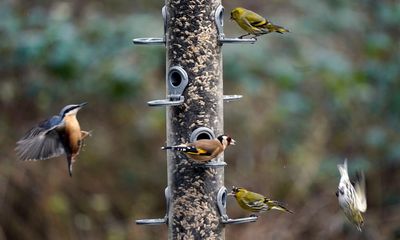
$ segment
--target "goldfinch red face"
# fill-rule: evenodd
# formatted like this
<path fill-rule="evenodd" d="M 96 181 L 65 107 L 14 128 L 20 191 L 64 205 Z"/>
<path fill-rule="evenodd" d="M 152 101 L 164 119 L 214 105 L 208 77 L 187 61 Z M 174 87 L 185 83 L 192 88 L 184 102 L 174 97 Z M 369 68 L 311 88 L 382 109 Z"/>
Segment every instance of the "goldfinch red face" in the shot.
<path fill-rule="evenodd" d="M 225 148 L 230 145 L 235 145 L 235 140 L 230 137 L 226 135 L 222 135 L 218 137 L 218 139 L 224 147 Z"/>
<path fill-rule="evenodd" d="M 235 140 L 228 136 L 226 140 L 227 140 L 228 145 L 235 145 Z"/>

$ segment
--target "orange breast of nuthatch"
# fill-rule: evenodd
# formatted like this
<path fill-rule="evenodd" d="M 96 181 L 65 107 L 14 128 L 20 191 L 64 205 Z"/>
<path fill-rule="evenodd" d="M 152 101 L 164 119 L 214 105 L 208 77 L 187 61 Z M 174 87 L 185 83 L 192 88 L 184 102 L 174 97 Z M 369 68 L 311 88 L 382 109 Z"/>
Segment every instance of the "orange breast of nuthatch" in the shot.
<path fill-rule="evenodd" d="M 65 123 L 65 127 L 66 135 L 68 138 L 71 151 L 72 154 L 76 154 L 79 152 L 81 140 L 81 131 L 79 123 L 77 119 L 76 120 L 76 115 L 66 115 L 64 119 Z"/>

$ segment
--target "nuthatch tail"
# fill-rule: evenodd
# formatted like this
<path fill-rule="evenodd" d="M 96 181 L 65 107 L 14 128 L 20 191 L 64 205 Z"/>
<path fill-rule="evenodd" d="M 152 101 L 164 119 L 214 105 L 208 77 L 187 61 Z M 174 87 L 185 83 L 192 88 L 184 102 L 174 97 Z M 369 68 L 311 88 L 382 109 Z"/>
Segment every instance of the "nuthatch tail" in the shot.
<path fill-rule="evenodd" d="M 209 161 L 217 157 L 225 150 L 227 146 L 235 144 L 235 140 L 230 137 L 226 135 L 221 135 L 214 139 L 203 139 L 190 143 L 173 146 L 166 146 L 161 148 L 162 150 L 169 149 L 182 152 L 187 156 L 192 159 L 198 162 L 202 162 L 204 163 Z"/>
<path fill-rule="evenodd" d="M 72 176 L 72 166 L 76 159 L 83 144 L 82 140 L 91 134 L 86 131 L 81 131 L 80 125 L 76 117 L 77 112 L 87 103 L 85 103 L 68 105 L 63 108 L 58 115 L 56 115 L 40 123 L 25 134 L 25 136 L 17 142 L 16 150 L 18 157 L 22 160 L 42 160 L 51 158 L 66 154 L 68 166 L 69 175 Z"/>

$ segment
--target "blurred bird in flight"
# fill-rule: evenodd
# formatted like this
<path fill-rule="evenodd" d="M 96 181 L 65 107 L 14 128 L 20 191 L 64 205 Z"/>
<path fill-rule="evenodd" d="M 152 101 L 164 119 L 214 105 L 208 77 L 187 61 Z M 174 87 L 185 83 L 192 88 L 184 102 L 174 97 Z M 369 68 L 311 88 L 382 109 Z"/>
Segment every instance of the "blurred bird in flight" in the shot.
<path fill-rule="evenodd" d="M 338 198 L 339 204 L 345 215 L 350 222 L 354 224 L 360 232 L 364 222 L 361 212 L 365 212 L 367 208 L 366 194 L 365 183 L 365 178 L 362 172 L 358 182 L 356 182 L 354 188 L 350 181 L 348 173 L 347 163 L 347 159 L 345 159 L 344 163 L 337 166 L 341 176 L 338 188 L 336 195 Z"/>
<path fill-rule="evenodd" d="M 90 133 L 86 131 L 81 131 L 80 125 L 76 117 L 78 111 L 87 104 L 85 102 L 80 104 L 74 104 L 65 106 L 58 115 L 56 115 L 38 124 L 38 125 L 27 132 L 24 137 L 17 142 L 16 151 L 18 157 L 22 160 L 42 160 L 56 157 L 66 153 L 69 175 L 72 176 L 72 165 L 76 160 L 83 143 L 83 139 L 87 137 Z"/>

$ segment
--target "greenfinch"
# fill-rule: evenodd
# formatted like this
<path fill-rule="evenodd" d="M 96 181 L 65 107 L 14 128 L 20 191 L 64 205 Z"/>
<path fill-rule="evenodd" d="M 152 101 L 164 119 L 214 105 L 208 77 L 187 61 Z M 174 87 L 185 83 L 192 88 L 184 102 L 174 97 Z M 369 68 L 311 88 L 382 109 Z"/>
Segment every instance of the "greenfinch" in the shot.
<path fill-rule="evenodd" d="M 364 220 L 361 212 L 365 212 L 367 208 L 366 194 L 365 185 L 365 179 L 362 173 L 358 182 L 356 182 L 354 188 L 350 181 L 347 168 L 347 159 L 345 159 L 344 164 L 340 164 L 337 166 L 341 176 L 338 188 L 336 195 L 338 198 L 339 204 L 345 215 L 350 222 L 354 224 L 359 231 L 362 231 L 361 228 L 363 226 Z"/>
<path fill-rule="evenodd" d="M 293 213 L 293 212 L 285 207 L 281 202 L 272 200 L 267 198 L 260 194 L 253 192 L 247 190 L 241 187 L 233 187 L 231 192 L 230 195 L 234 195 L 235 198 L 240 207 L 246 210 L 253 212 L 264 212 L 273 209 L 289 213 Z"/>
<path fill-rule="evenodd" d="M 205 163 L 217 157 L 230 145 L 235 145 L 235 140 L 230 137 L 226 135 L 221 135 L 214 139 L 202 139 L 195 141 L 191 143 L 183 144 L 172 146 L 165 146 L 160 149 L 164 150 L 169 149 L 177 151 L 182 152 L 191 159 L 201 163 Z"/>
<path fill-rule="evenodd" d="M 241 28 L 248 33 L 239 37 L 239 38 L 243 38 L 244 36 L 253 35 L 256 37 L 265 34 L 272 32 L 277 32 L 282 34 L 285 32 L 290 32 L 286 28 L 276 25 L 272 23 L 265 18 L 252 11 L 241 7 L 236 7 L 231 12 L 231 19 L 235 21 Z"/>

